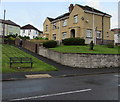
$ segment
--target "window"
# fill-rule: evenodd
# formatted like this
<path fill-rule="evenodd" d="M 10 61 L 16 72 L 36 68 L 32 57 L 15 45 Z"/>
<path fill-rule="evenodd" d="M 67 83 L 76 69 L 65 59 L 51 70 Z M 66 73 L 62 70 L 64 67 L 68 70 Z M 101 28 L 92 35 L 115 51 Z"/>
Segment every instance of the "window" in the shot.
<path fill-rule="evenodd" d="M 78 15 L 75 15 L 74 18 L 74 23 L 78 23 Z"/>
<path fill-rule="evenodd" d="M 13 32 L 9 32 L 9 35 L 13 35 Z"/>
<path fill-rule="evenodd" d="M 9 29 L 13 29 L 13 27 L 11 26 L 9 26 Z"/>
<path fill-rule="evenodd" d="M 53 34 L 53 40 L 56 40 L 56 34 Z"/>
<path fill-rule="evenodd" d="M 109 37 L 109 33 L 108 31 L 106 36 Z"/>
<path fill-rule="evenodd" d="M 48 26 L 47 24 L 45 29 L 46 29 L 47 32 L 48 30 Z"/>
<path fill-rule="evenodd" d="M 56 25 L 56 23 L 53 23 L 53 30 L 57 28 Z"/>
<path fill-rule="evenodd" d="M 91 38 L 92 36 L 92 30 L 86 30 L 86 37 Z"/>
<path fill-rule="evenodd" d="M 67 26 L 67 19 L 66 19 L 64 20 L 63 21 L 63 26 Z"/>
<path fill-rule="evenodd" d="M 23 33 L 25 33 L 25 30 L 23 30 Z"/>
<path fill-rule="evenodd" d="M 3 35 L 3 31 L 1 31 L 0 35 Z"/>
<path fill-rule="evenodd" d="M 65 39 L 67 34 L 68 33 L 64 32 L 62 34 L 62 39 Z"/>
<path fill-rule="evenodd" d="M 97 37 L 97 38 L 101 38 L 101 32 L 100 31 L 96 31 Z"/>
<path fill-rule="evenodd" d="M 36 33 L 37 35 L 37 30 Z"/>

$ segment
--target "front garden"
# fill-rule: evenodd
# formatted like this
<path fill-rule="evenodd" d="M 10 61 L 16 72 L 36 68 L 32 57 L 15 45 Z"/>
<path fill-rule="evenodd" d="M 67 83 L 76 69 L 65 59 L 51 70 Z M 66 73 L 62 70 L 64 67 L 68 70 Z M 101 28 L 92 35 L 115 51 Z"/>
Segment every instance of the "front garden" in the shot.
<path fill-rule="evenodd" d="M 57 42 L 53 41 L 48 41 L 44 43 L 43 42 L 43 46 L 52 50 L 60 52 L 69 53 L 89 53 L 104 54 L 120 54 L 120 46 L 114 46 L 114 44 L 112 43 L 110 43 L 106 45 L 94 45 L 93 41 L 91 41 L 91 43 L 87 45 L 85 44 L 85 40 L 80 38 L 66 38 L 68 39 L 64 39 L 62 42 L 62 45 L 58 46 L 57 47 Z"/>
<path fill-rule="evenodd" d="M 69 53 L 90 53 L 105 54 L 120 54 L 120 47 L 116 46 L 113 48 L 109 48 L 105 45 L 96 45 L 94 46 L 94 50 L 89 50 L 90 46 L 89 48 L 89 45 L 79 46 L 66 46 L 62 45 L 64 46 L 58 46 L 54 48 L 49 48 L 55 51 Z"/>

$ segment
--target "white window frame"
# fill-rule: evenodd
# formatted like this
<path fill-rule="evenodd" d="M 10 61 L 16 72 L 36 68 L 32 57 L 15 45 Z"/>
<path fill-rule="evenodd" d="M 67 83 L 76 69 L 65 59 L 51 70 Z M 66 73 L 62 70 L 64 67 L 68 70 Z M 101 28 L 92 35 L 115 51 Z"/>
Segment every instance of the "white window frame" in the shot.
<path fill-rule="evenodd" d="M 96 36 L 97 38 L 101 38 L 101 31 L 96 31 Z"/>
<path fill-rule="evenodd" d="M 53 30 L 57 28 L 56 25 L 56 23 L 53 23 Z"/>
<path fill-rule="evenodd" d="M 25 29 L 23 29 L 23 33 L 25 33 Z"/>
<path fill-rule="evenodd" d="M 108 31 L 106 36 L 109 37 L 109 33 Z"/>
<path fill-rule="evenodd" d="M 63 20 L 63 22 L 62 26 L 67 26 L 67 19 Z"/>
<path fill-rule="evenodd" d="M 53 40 L 56 40 L 56 34 L 53 34 L 52 36 Z"/>
<path fill-rule="evenodd" d="M 48 26 L 47 24 L 45 29 L 47 29 L 44 31 L 48 31 Z"/>
<path fill-rule="evenodd" d="M 62 32 L 62 39 L 65 39 L 67 36 L 67 32 Z"/>
<path fill-rule="evenodd" d="M 91 29 L 87 29 L 86 32 L 86 37 L 88 38 L 92 38 L 92 30 Z"/>
<path fill-rule="evenodd" d="M 74 23 L 78 23 L 78 15 L 74 15 Z"/>

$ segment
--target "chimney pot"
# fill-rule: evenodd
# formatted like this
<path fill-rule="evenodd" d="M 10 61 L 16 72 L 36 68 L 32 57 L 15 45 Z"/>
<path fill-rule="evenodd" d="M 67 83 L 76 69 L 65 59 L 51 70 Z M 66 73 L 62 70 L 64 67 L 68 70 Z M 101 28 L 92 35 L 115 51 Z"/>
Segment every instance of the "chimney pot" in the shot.
<path fill-rule="evenodd" d="M 69 7 L 69 12 L 73 12 L 72 11 L 74 7 L 73 3 L 72 5 L 71 3 Z"/>

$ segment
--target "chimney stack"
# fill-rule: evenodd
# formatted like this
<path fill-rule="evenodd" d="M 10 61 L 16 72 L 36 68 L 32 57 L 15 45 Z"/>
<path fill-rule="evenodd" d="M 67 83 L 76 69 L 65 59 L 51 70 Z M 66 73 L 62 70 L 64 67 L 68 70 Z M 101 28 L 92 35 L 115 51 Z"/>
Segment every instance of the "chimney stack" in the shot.
<path fill-rule="evenodd" d="M 73 4 L 70 4 L 69 8 L 69 12 L 73 12 L 72 11 L 74 7 Z"/>

